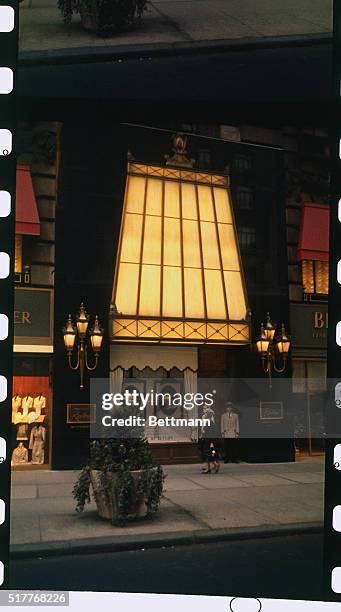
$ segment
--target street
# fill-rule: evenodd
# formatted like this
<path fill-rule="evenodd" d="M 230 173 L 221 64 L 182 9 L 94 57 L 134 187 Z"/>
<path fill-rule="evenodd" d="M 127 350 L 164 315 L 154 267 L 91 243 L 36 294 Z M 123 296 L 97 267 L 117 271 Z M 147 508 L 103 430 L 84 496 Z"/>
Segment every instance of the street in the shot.
<path fill-rule="evenodd" d="M 121 60 L 117 57 L 99 62 L 71 63 L 67 65 L 22 65 L 18 71 L 17 90 L 21 117 L 32 116 L 59 118 L 63 119 L 74 111 L 79 118 L 93 111 L 93 99 L 100 110 L 105 112 L 105 103 L 111 98 L 110 113 L 115 109 L 116 120 L 147 121 L 158 116 L 158 121 L 164 122 L 171 112 L 174 119 L 177 113 L 184 119 L 190 111 L 191 121 L 211 121 L 224 123 L 236 120 L 249 121 L 267 119 L 284 121 L 292 117 L 296 123 L 303 119 L 321 123 L 330 104 L 331 84 L 331 42 L 327 40 L 316 44 L 279 46 L 272 48 L 250 48 L 181 55 L 172 54 L 162 57 L 145 57 Z M 76 100 L 82 99 L 81 107 Z M 163 104 L 162 109 L 158 104 L 161 100 Z"/>
<path fill-rule="evenodd" d="M 108 591 L 224 595 L 251 597 L 258 596 L 274 598 L 322 600 L 322 534 L 307 534 L 303 535 L 204 544 L 156 549 L 59 557 L 12 560 L 10 588 L 15 589 L 92 590 Z"/>

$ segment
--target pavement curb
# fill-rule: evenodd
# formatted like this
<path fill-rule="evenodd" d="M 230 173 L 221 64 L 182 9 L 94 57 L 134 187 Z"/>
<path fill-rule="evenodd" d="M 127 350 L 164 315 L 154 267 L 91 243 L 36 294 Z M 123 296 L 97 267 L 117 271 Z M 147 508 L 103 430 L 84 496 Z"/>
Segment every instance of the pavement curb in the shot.
<path fill-rule="evenodd" d="M 10 555 L 12 559 L 20 559 L 85 554 L 91 554 L 109 552 L 116 552 L 186 545 L 202 544 L 216 542 L 271 538 L 318 533 L 323 533 L 323 522 L 313 522 L 311 523 L 295 523 L 284 525 L 266 525 L 258 527 L 251 527 L 231 529 L 211 529 L 186 532 L 143 534 L 139 535 L 92 538 L 30 544 L 12 545 L 10 549 Z"/>
<path fill-rule="evenodd" d="M 121 45 L 110 45 L 103 47 L 83 47 L 41 51 L 21 52 L 18 59 L 19 67 L 42 65 L 49 65 L 106 62 L 121 62 L 129 60 L 151 60 L 156 58 L 205 53 L 215 53 L 257 50 L 273 48 L 324 45 L 332 43 L 332 33 L 294 35 L 271 37 L 249 37 L 237 39 L 227 39 L 186 42 Z"/>

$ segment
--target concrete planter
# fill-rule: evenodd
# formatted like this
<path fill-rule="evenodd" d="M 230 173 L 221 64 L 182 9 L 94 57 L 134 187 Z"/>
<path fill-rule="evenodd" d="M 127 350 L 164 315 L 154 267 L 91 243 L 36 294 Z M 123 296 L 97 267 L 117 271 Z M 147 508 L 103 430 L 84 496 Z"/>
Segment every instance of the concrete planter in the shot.
<path fill-rule="evenodd" d="M 101 471 L 97 470 L 90 470 L 90 476 L 94 497 L 97 506 L 99 517 L 109 520 L 120 519 L 119 515 L 116 490 L 118 478 L 117 472 L 108 472 L 107 477 L 110 485 L 109 496 L 105 495 L 102 490 L 100 478 Z M 132 496 L 133 500 L 131 506 L 128 511 L 127 518 L 131 519 L 145 517 L 148 513 L 148 509 L 144 497 L 143 492 L 139 491 L 139 484 L 147 475 L 149 471 L 157 469 L 152 468 L 149 470 L 140 470 L 130 472 L 132 479 L 133 494 Z"/>
<path fill-rule="evenodd" d="M 112 0 L 112 10 L 110 10 L 110 4 L 108 10 L 106 10 L 105 19 L 99 24 L 97 0 L 94 0 L 86 6 L 81 0 L 79 4 L 79 11 L 83 28 L 98 34 L 102 34 L 116 32 L 123 32 L 129 30 L 135 26 L 137 14 L 137 4 L 136 0 L 132 0 L 125 12 L 120 14 L 118 18 L 115 8 L 116 0 Z"/>

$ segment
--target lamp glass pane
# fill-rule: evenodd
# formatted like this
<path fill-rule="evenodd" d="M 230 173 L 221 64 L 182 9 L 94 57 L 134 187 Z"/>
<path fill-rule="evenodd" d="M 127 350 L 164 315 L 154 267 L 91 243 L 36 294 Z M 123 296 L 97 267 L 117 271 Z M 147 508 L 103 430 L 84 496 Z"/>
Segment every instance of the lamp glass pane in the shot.
<path fill-rule="evenodd" d="M 91 341 L 92 347 L 94 351 L 98 351 L 100 350 L 103 338 L 103 336 L 99 334 L 92 334 L 91 337 Z"/>
<path fill-rule="evenodd" d="M 128 179 L 126 209 L 127 212 L 131 212 L 143 214 L 144 209 L 145 189 L 145 185 L 146 179 L 141 176 L 129 176 Z"/>
<path fill-rule="evenodd" d="M 267 353 L 269 345 L 269 341 L 264 339 L 261 339 L 256 342 L 256 343 L 259 353 Z"/>
<path fill-rule="evenodd" d="M 140 257 L 142 230 L 142 225 L 143 219 L 142 215 L 126 213 L 125 217 L 124 226 L 121 244 L 121 261 L 129 263 L 139 263 Z"/>
<path fill-rule="evenodd" d="M 163 316 L 168 317 L 177 317 L 182 316 L 182 277 L 181 268 L 175 267 L 165 266 L 163 272 Z"/>
<path fill-rule="evenodd" d="M 280 340 L 276 345 L 278 352 L 285 355 L 286 354 L 288 354 L 290 347 L 290 342 L 288 341 L 284 341 Z"/>
<path fill-rule="evenodd" d="M 65 334 L 64 332 L 64 339 L 65 347 L 68 349 L 72 349 L 74 345 L 75 341 L 75 334 L 66 332 Z"/>
<path fill-rule="evenodd" d="M 266 323 L 264 326 L 264 333 L 268 340 L 273 340 L 275 335 L 276 329 L 270 321 L 270 326 L 273 326 L 272 327 L 268 328 Z"/>
<path fill-rule="evenodd" d="M 78 331 L 80 335 L 85 335 L 88 327 L 88 321 L 86 320 L 80 320 L 82 321 L 77 321 L 77 323 L 76 323 Z"/>

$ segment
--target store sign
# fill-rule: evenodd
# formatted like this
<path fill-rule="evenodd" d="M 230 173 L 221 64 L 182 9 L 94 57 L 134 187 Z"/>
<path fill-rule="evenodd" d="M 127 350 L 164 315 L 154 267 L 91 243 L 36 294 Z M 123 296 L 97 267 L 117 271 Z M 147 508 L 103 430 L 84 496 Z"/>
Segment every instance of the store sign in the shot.
<path fill-rule="evenodd" d="M 328 308 L 327 304 L 305 304 L 293 304 L 290 308 L 292 347 L 321 348 L 327 348 L 328 318 Z"/>
<path fill-rule="evenodd" d="M 32 345 L 37 344 L 41 345 L 48 344 L 52 344 L 52 326 L 53 322 L 52 307 L 52 289 L 23 288 L 15 287 L 14 325 L 15 344 L 28 344 Z"/>

